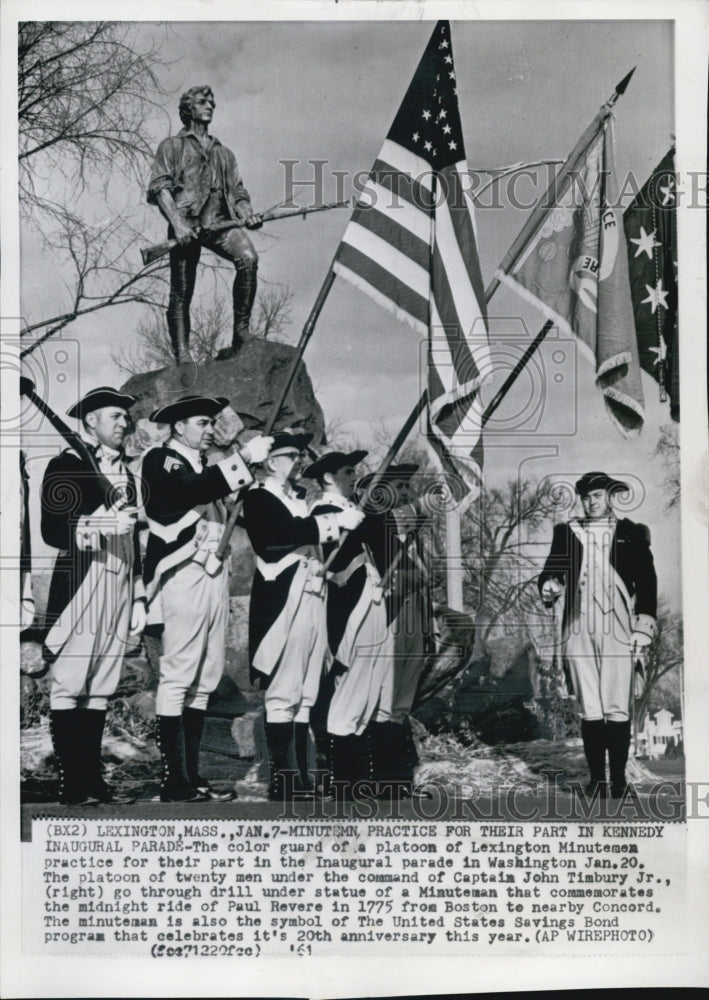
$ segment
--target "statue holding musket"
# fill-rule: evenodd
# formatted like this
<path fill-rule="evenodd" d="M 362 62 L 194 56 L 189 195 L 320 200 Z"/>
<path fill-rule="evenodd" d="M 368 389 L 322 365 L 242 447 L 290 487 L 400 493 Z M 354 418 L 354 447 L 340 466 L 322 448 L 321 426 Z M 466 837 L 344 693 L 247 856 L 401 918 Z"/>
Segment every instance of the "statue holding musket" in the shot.
<path fill-rule="evenodd" d="M 236 272 L 233 290 L 234 321 L 232 346 L 221 352 L 219 357 L 231 357 L 238 351 L 249 333 L 249 323 L 257 286 L 257 254 L 244 228 L 237 227 L 211 232 L 209 227 L 232 220 L 254 230 L 262 224 L 261 216 L 253 212 L 248 192 L 242 182 L 234 154 L 208 132 L 216 104 L 210 86 L 195 86 L 186 91 L 180 99 L 179 112 L 183 127 L 177 135 L 168 137 L 159 144 L 153 166 L 147 195 L 149 203 L 157 205 L 169 225 L 168 238 L 176 240 L 178 245 L 170 251 L 170 294 L 167 312 L 168 331 L 177 362 L 189 360 L 190 309 L 199 258 L 203 246 L 234 264 Z"/>

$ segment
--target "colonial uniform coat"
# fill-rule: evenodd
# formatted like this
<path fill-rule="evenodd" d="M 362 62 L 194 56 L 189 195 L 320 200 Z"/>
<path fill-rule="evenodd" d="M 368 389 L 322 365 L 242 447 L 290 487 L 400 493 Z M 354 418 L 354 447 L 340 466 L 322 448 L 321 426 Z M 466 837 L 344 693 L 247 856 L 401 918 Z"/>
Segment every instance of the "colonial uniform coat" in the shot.
<path fill-rule="evenodd" d="M 102 487 L 91 465 L 72 449 L 66 449 L 49 462 L 43 479 L 41 497 L 41 529 L 44 542 L 58 550 L 48 595 L 45 656 L 51 663 L 50 707 L 54 710 L 89 708 L 105 712 L 108 699 L 116 690 L 125 653 L 133 600 L 143 595 L 138 528 L 121 535 L 102 534 L 98 527 L 107 514 Z M 136 505 L 136 482 L 120 452 L 86 442 L 94 451 L 102 472 L 131 507 Z"/>
<path fill-rule="evenodd" d="M 382 516 L 368 515 L 359 527 L 349 534 L 334 558 L 328 573 L 327 616 L 328 645 L 334 662 L 333 692 L 327 716 L 327 731 L 336 736 L 361 736 L 378 707 L 383 689 L 392 687 L 387 678 L 392 668 L 393 638 L 388 625 L 386 604 L 381 585 L 381 577 L 373 558 L 373 547 L 383 551 L 384 525 Z M 340 494 L 325 492 L 313 506 L 313 515 L 335 514 L 351 505 Z M 323 556 L 327 560 L 334 546 L 323 546 Z"/>
<path fill-rule="evenodd" d="M 219 682 L 223 671 L 228 611 L 228 560 L 220 562 L 215 555 L 228 516 L 222 497 L 253 482 L 253 476 L 238 453 L 207 467 L 202 466 L 199 453 L 172 439 L 166 444 L 149 450 L 143 459 L 142 474 L 146 513 L 150 530 L 145 557 L 144 580 L 149 602 L 160 599 L 164 631 L 156 709 L 158 716 L 179 716 L 185 707 L 205 710 L 209 696 Z"/>
<path fill-rule="evenodd" d="M 432 621 L 427 558 L 422 530 L 428 522 L 412 504 L 390 511 L 386 517 L 387 562 L 391 569 L 391 583 L 388 596 L 388 613 L 394 644 L 394 664 L 389 719 L 401 725 L 410 713 L 415 697 L 421 673 L 425 664 Z M 379 714 L 380 721 L 386 721 L 384 714 Z"/>
<path fill-rule="evenodd" d="M 562 626 L 562 650 L 580 706 L 582 717 L 587 720 L 625 721 L 629 718 L 633 669 L 630 652 L 631 633 L 643 617 L 655 620 L 657 607 L 657 582 L 647 526 L 625 519 L 609 518 L 601 521 L 574 520 L 555 526 L 551 549 L 538 583 L 541 594 L 546 580 L 555 580 L 565 587 Z"/>
<path fill-rule="evenodd" d="M 252 680 L 258 680 L 264 688 L 267 723 L 308 722 L 310 711 L 316 697 L 327 649 L 325 606 L 325 587 L 320 544 L 336 541 L 340 534 L 333 514 L 309 515 L 304 499 L 287 491 L 283 484 L 270 477 L 245 493 L 243 507 L 243 521 L 256 556 L 256 567 L 252 587 L 249 614 L 249 644 Z"/>

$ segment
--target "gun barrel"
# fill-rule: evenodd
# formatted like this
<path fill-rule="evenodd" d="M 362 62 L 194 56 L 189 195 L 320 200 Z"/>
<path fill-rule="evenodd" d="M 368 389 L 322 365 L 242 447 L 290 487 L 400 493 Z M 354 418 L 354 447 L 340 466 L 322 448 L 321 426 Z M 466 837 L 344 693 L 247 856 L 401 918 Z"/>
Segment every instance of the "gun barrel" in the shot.
<path fill-rule="evenodd" d="M 305 207 L 269 211 L 263 214 L 262 221 L 266 222 L 296 216 L 302 216 L 331 209 L 349 206 L 349 201 L 344 200 L 337 202 L 324 204 L 309 208 Z M 168 253 L 179 244 L 176 239 L 172 239 L 165 242 L 140 249 L 140 251 L 144 267 Z M 206 231 L 220 232 L 234 228 L 241 228 L 246 224 L 241 220 L 230 220 L 222 223 L 218 223 L 211 227 L 206 227 Z"/>

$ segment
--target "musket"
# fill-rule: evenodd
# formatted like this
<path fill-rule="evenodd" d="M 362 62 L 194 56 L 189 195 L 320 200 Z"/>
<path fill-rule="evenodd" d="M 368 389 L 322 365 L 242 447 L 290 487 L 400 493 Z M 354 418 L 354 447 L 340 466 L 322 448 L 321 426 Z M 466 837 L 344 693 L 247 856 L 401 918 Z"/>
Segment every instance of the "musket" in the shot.
<path fill-rule="evenodd" d="M 275 209 L 266 211 L 261 217 L 261 223 L 300 215 L 304 218 L 309 214 L 342 207 L 350 207 L 350 202 L 345 200 L 337 202 L 329 203 L 309 208 L 301 207 L 279 210 Z M 173 249 L 180 245 L 178 240 L 173 238 L 161 243 L 140 249 L 143 262 L 146 266 L 168 253 Z M 240 219 L 234 219 L 199 228 L 198 235 L 206 235 L 218 233 L 237 228 L 245 228 L 247 225 L 245 221 Z"/>
<path fill-rule="evenodd" d="M 20 395 L 27 397 L 47 419 L 79 457 L 88 464 L 99 483 L 107 510 L 114 507 L 126 504 L 128 499 L 121 489 L 112 484 L 102 471 L 94 453 L 80 435 L 69 427 L 59 416 L 37 393 L 33 381 L 27 377 L 21 375 L 19 385 Z"/>

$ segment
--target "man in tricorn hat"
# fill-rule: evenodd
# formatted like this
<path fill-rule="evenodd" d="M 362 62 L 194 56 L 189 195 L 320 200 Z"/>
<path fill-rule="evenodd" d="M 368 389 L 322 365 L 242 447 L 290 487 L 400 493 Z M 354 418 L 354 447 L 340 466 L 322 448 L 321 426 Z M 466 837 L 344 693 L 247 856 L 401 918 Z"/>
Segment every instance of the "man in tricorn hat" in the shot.
<path fill-rule="evenodd" d="M 138 537 L 136 483 L 123 454 L 123 442 L 129 428 L 129 410 L 136 398 L 109 387 L 99 387 L 89 392 L 66 412 L 82 423 L 82 437 L 94 455 L 101 473 L 116 491 L 108 509 L 105 490 L 91 463 L 70 447 L 49 461 L 43 480 L 41 494 L 41 529 L 44 542 L 59 550 L 50 585 L 44 654 L 51 667 L 50 696 L 50 728 L 60 776 L 60 801 L 70 804 L 131 801 L 105 784 L 101 767 L 101 747 L 108 700 L 118 686 L 129 634 L 139 634 L 145 626 L 145 604 Z"/>
<path fill-rule="evenodd" d="M 369 515 L 342 543 L 329 566 L 327 596 L 327 634 L 332 663 L 322 678 L 316 703 L 311 714 L 311 723 L 316 743 L 318 765 L 335 783 L 334 792 L 349 797 L 357 782 L 370 776 L 366 729 L 378 705 L 386 671 L 390 669 L 392 649 L 380 574 L 375 564 L 371 546 L 382 547 L 382 516 Z M 324 454 L 304 470 L 304 477 L 315 480 L 323 492 L 311 508 L 314 515 L 336 514 L 354 508 L 352 498 L 357 480 L 356 466 L 367 457 L 367 451 L 335 451 Z M 334 542 L 322 545 L 323 558 L 327 561 L 337 546 Z"/>
<path fill-rule="evenodd" d="M 340 531 L 355 529 L 364 516 L 355 509 L 310 516 L 302 489 L 298 485 L 304 451 L 313 435 L 283 431 L 274 434 L 273 446 L 263 465 L 264 481 L 245 492 L 242 518 L 256 556 L 249 615 L 249 642 L 252 678 L 265 689 L 266 732 L 270 771 L 269 798 L 279 800 L 312 794 L 307 762 L 307 751 L 310 710 L 316 698 L 327 650 L 325 587 L 320 545 L 338 541 Z M 295 782 L 288 779 L 294 757 L 297 771 Z"/>
<path fill-rule="evenodd" d="M 548 607 L 563 598 L 562 651 L 580 711 L 584 749 L 590 772 L 589 794 L 606 795 L 606 750 L 608 754 L 611 797 L 622 797 L 627 789 L 625 772 L 629 751 L 635 662 L 650 643 L 656 628 L 657 584 L 648 527 L 625 518 L 616 518 L 611 501 L 615 494 L 628 491 L 628 485 L 601 472 L 584 473 L 575 485 L 585 516 L 555 526 L 551 550 L 537 582 L 543 602 Z"/>
<path fill-rule="evenodd" d="M 156 706 L 159 746 L 163 764 L 162 801 L 193 801 L 234 798 L 234 792 L 218 792 L 199 774 L 199 753 L 209 695 L 215 690 L 223 673 L 228 609 L 228 559 L 222 562 L 215 557 L 228 515 L 223 499 L 254 481 L 248 466 L 262 461 L 267 454 L 273 438 L 257 436 L 238 452 L 211 465 L 206 465 L 206 453 L 213 442 L 215 417 L 229 404 L 225 397 L 186 396 L 151 413 L 150 421 L 170 425 L 170 437 L 164 445 L 150 449 L 144 456 L 142 471 L 145 508 L 150 530 L 145 558 L 144 579 L 149 602 L 160 596 L 164 632 Z"/>
<path fill-rule="evenodd" d="M 222 353 L 223 358 L 235 354 L 249 334 L 249 322 L 257 287 L 257 254 L 243 227 L 210 234 L 209 227 L 219 222 L 241 219 L 246 227 L 253 229 L 261 226 L 261 217 L 253 212 L 249 195 L 241 180 L 234 154 L 208 133 L 216 103 L 209 86 L 195 86 L 186 91 L 180 98 L 179 112 L 183 127 L 177 135 L 166 138 L 158 147 L 148 188 L 148 202 L 158 206 L 169 225 L 168 237 L 176 239 L 179 245 L 170 252 L 170 296 L 167 314 L 168 329 L 177 363 L 189 358 L 188 351 L 190 328 L 189 312 L 202 245 L 234 265 L 236 271 L 233 289 L 234 324 L 232 346 Z"/>
<path fill-rule="evenodd" d="M 415 748 L 409 746 L 404 724 L 412 703 L 422 663 L 413 655 L 419 644 L 417 638 L 399 637 L 393 625 L 413 595 L 410 576 L 412 534 L 421 526 L 420 504 L 410 502 L 409 485 L 419 466 L 411 464 L 392 466 L 372 484 L 374 473 L 357 480 L 356 466 L 367 454 L 360 451 L 350 453 L 330 452 L 308 467 L 303 475 L 316 480 L 324 491 L 311 510 L 316 514 L 351 508 L 356 486 L 360 498 L 374 485 L 365 507 L 365 520 L 345 541 L 333 559 L 328 576 L 328 635 L 333 663 L 316 703 L 314 732 L 318 741 L 319 716 L 326 712 L 332 778 L 348 796 L 358 782 L 368 778 L 376 793 L 412 795 Z M 407 616 L 407 626 L 419 637 L 424 625 L 418 613 Z M 323 555 L 327 559 L 334 546 L 324 545 Z M 389 582 L 383 592 L 383 579 Z"/>

